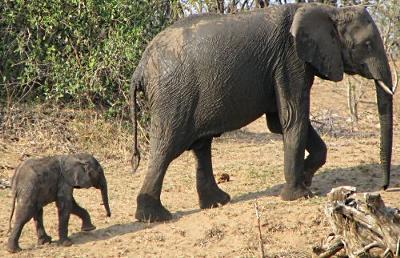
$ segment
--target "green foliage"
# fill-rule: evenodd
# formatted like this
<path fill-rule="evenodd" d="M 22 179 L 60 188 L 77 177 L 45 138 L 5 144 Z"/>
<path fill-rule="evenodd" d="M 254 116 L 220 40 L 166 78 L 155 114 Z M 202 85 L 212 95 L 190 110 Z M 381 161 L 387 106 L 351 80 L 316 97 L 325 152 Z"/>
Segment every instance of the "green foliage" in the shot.
<path fill-rule="evenodd" d="M 85 106 L 100 105 L 107 108 L 110 112 L 117 112 L 122 106 L 126 107 L 127 94 L 131 76 L 147 43 L 162 29 L 168 24 L 171 13 L 170 8 L 170 1 L 159 0 L 2 0 L 0 4 L 0 98 L 3 102 L 28 101 L 39 101 L 50 100 L 56 103 L 72 103 Z"/>

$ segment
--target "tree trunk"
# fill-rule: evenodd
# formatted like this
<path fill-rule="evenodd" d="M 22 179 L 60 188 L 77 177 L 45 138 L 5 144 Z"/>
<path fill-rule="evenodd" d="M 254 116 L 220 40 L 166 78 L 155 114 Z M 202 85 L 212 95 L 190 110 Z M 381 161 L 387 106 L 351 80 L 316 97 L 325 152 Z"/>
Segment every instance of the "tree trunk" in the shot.
<path fill-rule="evenodd" d="M 348 257 L 398 257 L 400 250 L 400 210 L 395 208 L 386 207 L 379 193 L 368 193 L 355 195 L 356 189 L 353 187 L 344 187 L 333 188 L 328 195 L 328 202 L 325 209 L 325 213 L 333 229 L 333 233 L 330 234 L 321 246 L 315 247 L 313 251 L 319 257 L 331 257 L 337 252 L 343 249 Z"/>
<path fill-rule="evenodd" d="M 256 8 L 264 8 L 265 6 L 269 6 L 269 0 L 256 0 Z"/>
<path fill-rule="evenodd" d="M 217 9 L 219 13 L 223 14 L 224 12 L 224 0 L 216 0 L 217 4 Z"/>

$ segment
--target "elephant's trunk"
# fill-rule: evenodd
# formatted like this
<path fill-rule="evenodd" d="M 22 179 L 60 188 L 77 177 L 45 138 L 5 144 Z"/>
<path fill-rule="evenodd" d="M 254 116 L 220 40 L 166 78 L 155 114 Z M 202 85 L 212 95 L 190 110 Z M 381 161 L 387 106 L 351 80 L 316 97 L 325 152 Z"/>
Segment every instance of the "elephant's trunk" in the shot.
<path fill-rule="evenodd" d="M 380 141 L 380 158 L 384 181 L 383 182 L 383 189 L 388 189 L 390 182 L 390 175 L 391 163 L 393 135 L 393 110 L 392 95 L 387 93 L 381 85 L 379 81 L 375 80 L 376 89 L 377 95 L 377 100 L 379 116 L 380 124 L 380 132 L 381 136 Z M 391 91 L 392 87 L 391 78 L 383 82 Z"/>
<path fill-rule="evenodd" d="M 108 191 L 107 184 L 105 180 L 105 178 L 100 187 L 102 198 L 103 204 L 105 208 L 106 212 L 106 214 L 109 218 L 111 215 L 111 213 L 109 205 L 108 195 Z"/>

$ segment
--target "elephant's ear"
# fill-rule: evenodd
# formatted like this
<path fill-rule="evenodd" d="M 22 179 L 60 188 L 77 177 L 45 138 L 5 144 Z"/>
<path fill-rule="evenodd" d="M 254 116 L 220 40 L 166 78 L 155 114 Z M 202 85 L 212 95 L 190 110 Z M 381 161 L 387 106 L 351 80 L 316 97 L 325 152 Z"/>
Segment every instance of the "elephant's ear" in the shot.
<path fill-rule="evenodd" d="M 89 174 L 88 168 L 89 164 L 84 161 L 81 160 L 74 157 L 67 157 L 64 161 L 64 163 L 62 169 L 62 174 L 67 183 L 74 187 L 79 188 L 88 188 L 92 186 L 91 180 Z"/>
<path fill-rule="evenodd" d="M 304 6 L 296 11 L 290 31 L 295 40 L 295 48 L 300 59 L 311 64 L 319 73 L 321 75 L 332 81 L 339 81 L 343 79 L 343 72 L 344 72 L 339 39 L 335 24 L 329 14 L 335 10 L 333 10 L 322 6 L 315 5 L 311 6 Z"/>

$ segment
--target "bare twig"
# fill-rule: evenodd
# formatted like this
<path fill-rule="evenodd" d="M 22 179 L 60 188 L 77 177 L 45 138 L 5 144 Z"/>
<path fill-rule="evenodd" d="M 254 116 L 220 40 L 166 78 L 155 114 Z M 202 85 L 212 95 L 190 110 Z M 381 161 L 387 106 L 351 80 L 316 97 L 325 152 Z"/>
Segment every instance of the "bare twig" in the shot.
<path fill-rule="evenodd" d="M 217 9 L 219 13 L 223 14 L 225 10 L 224 3 L 224 1 L 222 0 L 216 0 Z"/>
<path fill-rule="evenodd" d="M 397 245 L 396 250 L 397 248 L 396 252 L 396 256 L 400 256 L 400 236 L 397 243 Z"/>
<path fill-rule="evenodd" d="M 355 253 L 355 255 L 359 256 L 365 253 L 366 253 L 371 249 L 376 247 L 383 248 L 384 248 L 384 246 L 378 242 L 376 241 L 374 242 L 369 244 L 364 247 L 360 250 Z"/>
<path fill-rule="evenodd" d="M 245 0 L 242 5 L 241 8 L 241 10 L 244 10 L 245 6 L 248 6 L 248 1 L 250 0 Z"/>
<path fill-rule="evenodd" d="M 392 252 L 388 247 L 383 254 L 383 258 L 392 258 L 393 257 L 393 253 Z"/>
<path fill-rule="evenodd" d="M 321 253 L 316 257 L 320 258 L 327 258 L 331 257 L 344 248 L 344 245 L 342 241 L 338 239 L 337 239 L 334 244 L 331 245 L 328 249 Z"/>
<path fill-rule="evenodd" d="M 358 107 L 358 101 L 357 99 L 355 86 L 351 81 L 349 77 L 348 78 L 348 105 L 352 122 L 357 122 L 358 120 L 358 110 L 357 105 Z"/>
<path fill-rule="evenodd" d="M 387 46 L 387 43 L 389 36 L 390 35 L 392 26 L 391 25 L 391 20 L 389 26 L 387 26 L 387 30 L 383 37 L 384 45 L 385 48 L 388 53 L 389 51 L 389 50 Z"/>
<path fill-rule="evenodd" d="M 260 215 L 259 209 L 258 206 L 258 202 L 256 199 L 255 206 L 255 211 L 257 219 L 258 227 L 259 244 L 260 250 L 260 254 L 261 258 L 264 258 L 265 256 L 263 244 L 261 228 Z"/>
<path fill-rule="evenodd" d="M 389 57 L 391 61 L 393 64 L 394 80 L 392 92 L 395 93 L 396 89 L 398 85 L 398 78 L 397 65 L 394 60 L 393 57 L 392 53 L 390 53 Z"/>

